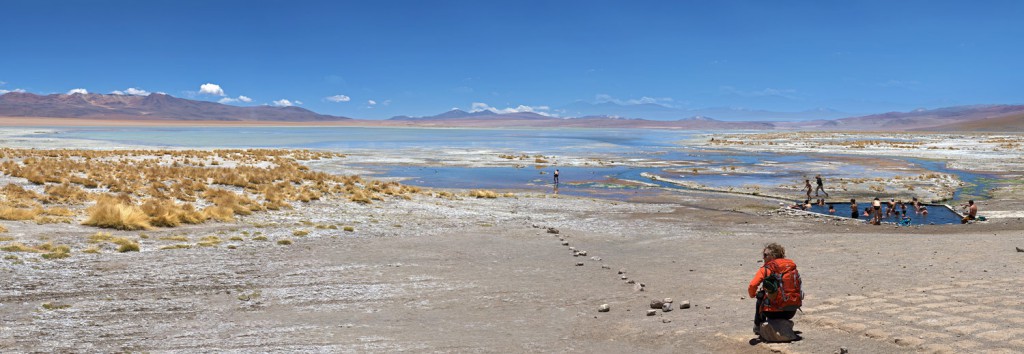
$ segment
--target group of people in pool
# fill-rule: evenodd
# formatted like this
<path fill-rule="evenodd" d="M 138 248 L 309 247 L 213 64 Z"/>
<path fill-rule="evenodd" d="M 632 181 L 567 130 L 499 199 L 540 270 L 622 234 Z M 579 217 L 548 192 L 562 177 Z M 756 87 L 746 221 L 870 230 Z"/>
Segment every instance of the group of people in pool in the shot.
<path fill-rule="evenodd" d="M 915 196 L 910 203 L 905 203 L 901 200 L 896 201 L 893 197 L 887 202 L 882 202 L 877 196 L 872 202 L 870 206 L 865 207 L 862 216 L 869 218 L 869 223 L 875 225 L 880 225 L 883 218 L 892 218 L 896 216 L 897 222 L 909 223 L 909 217 L 907 216 L 908 204 L 913 208 L 913 212 L 922 216 L 928 216 L 928 211 L 927 206 L 920 203 Z M 851 199 L 851 218 L 858 218 L 859 213 L 855 199 Z"/>

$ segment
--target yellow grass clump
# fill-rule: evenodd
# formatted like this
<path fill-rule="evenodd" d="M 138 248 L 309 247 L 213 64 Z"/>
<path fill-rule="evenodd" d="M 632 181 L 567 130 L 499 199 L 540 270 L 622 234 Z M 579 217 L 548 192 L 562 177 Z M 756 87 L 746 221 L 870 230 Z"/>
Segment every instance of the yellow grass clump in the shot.
<path fill-rule="evenodd" d="M 86 225 L 123 230 L 136 230 L 151 229 L 152 227 L 149 222 L 149 218 L 143 210 L 129 201 L 125 202 L 122 198 L 115 197 L 108 195 L 99 197 L 96 204 L 86 210 L 90 217 L 82 224 Z"/>
<path fill-rule="evenodd" d="M 37 249 L 23 244 L 19 242 L 14 242 L 1 247 L 0 246 L 0 250 L 8 252 L 29 252 L 36 253 L 41 252 Z"/>
<path fill-rule="evenodd" d="M 20 208 L 4 207 L 0 207 L 0 219 L 7 220 L 32 220 L 37 216 L 42 213 L 42 209 L 37 208 L 33 209 Z"/>
<path fill-rule="evenodd" d="M 279 245 L 290 245 L 293 243 L 292 240 L 288 239 L 280 239 L 282 240 L 278 240 L 277 243 Z"/>
<path fill-rule="evenodd" d="M 133 240 L 121 237 L 116 237 L 110 240 L 110 241 L 118 245 L 117 251 L 123 253 L 132 251 L 136 252 L 140 251 L 140 247 L 139 243 Z"/>
<path fill-rule="evenodd" d="M 216 246 L 223 242 L 223 240 L 217 236 L 211 235 L 202 238 L 197 244 L 198 246 L 207 247 L 211 247 Z"/>
<path fill-rule="evenodd" d="M 472 190 L 469 194 L 470 197 L 483 198 L 496 198 L 499 196 L 496 192 L 488 190 Z"/>

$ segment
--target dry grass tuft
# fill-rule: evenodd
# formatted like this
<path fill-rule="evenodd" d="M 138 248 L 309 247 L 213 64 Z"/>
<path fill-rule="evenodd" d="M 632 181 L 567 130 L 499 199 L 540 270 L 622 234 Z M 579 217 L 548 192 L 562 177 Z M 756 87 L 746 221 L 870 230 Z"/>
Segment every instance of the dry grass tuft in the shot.
<path fill-rule="evenodd" d="M 149 222 L 149 218 L 143 210 L 129 201 L 125 202 L 124 198 L 105 195 L 97 199 L 97 204 L 87 209 L 89 217 L 83 224 L 105 228 L 112 228 L 122 230 L 136 230 L 151 229 L 152 227 Z"/>
<path fill-rule="evenodd" d="M 280 239 L 282 240 L 278 240 L 277 243 L 279 245 L 289 245 L 293 244 L 293 241 L 289 239 Z"/>
<path fill-rule="evenodd" d="M 122 253 L 135 251 L 136 252 L 140 251 L 140 247 L 139 243 L 133 240 L 121 237 L 116 237 L 110 240 L 110 241 L 118 245 L 117 251 Z"/>
<path fill-rule="evenodd" d="M 190 249 L 192 246 L 189 244 L 177 244 L 173 245 L 169 245 L 160 247 L 161 250 L 176 249 Z"/>
<path fill-rule="evenodd" d="M 21 208 L 4 207 L 0 207 L 0 219 L 5 220 L 10 220 L 14 221 L 19 220 L 32 220 L 37 216 L 42 213 L 42 209 L 38 208 L 31 209 Z"/>
<path fill-rule="evenodd" d="M 0 250 L 8 252 L 25 252 L 38 253 L 41 251 L 35 248 L 25 245 L 19 242 L 14 242 L 7 245 L 0 247 Z"/>
<path fill-rule="evenodd" d="M 219 237 L 214 235 L 210 235 L 202 238 L 197 244 L 198 246 L 207 247 L 213 247 L 218 245 L 224 241 Z"/>
<path fill-rule="evenodd" d="M 299 229 L 301 230 L 294 230 L 292 233 L 293 236 L 302 237 L 300 236 L 305 236 L 309 234 L 309 231 Z"/>
<path fill-rule="evenodd" d="M 498 197 L 498 194 L 496 192 L 488 190 L 474 190 L 469 193 L 470 198 L 471 197 L 482 198 L 489 198 L 493 199 Z"/>

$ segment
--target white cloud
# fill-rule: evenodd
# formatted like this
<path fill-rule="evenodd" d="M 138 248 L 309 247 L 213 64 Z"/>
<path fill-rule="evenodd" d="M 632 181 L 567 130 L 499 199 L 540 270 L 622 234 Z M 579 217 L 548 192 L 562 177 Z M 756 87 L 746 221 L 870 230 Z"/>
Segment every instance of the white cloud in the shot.
<path fill-rule="evenodd" d="M 11 92 L 21 93 L 25 93 L 26 91 L 26 90 L 18 88 L 19 89 L 10 90 L 6 90 L 0 89 L 0 94 L 5 94 Z"/>
<path fill-rule="evenodd" d="M 220 86 L 216 84 L 210 83 L 205 84 L 201 85 L 199 93 L 202 94 L 206 94 L 218 96 L 225 96 L 224 90 Z"/>
<path fill-rule="evenodd" d="M 304 103 L 301 101 L 296 100 L 295 99 L 294 104 L 298 105 L 302 105 Z"/>
<path fill-rule="evenodd" d="M 69 90 L 67 93 L 67 95 L 78 94 L 88 94 L 88 92 L 86 89 L 82 88 L 74 88 L 76 89 Z"/>
<path fill-rule="evenodd" d="M 331 97 L 326 97 L 325 100 L 338 103 L 341 102 L 348 102 L 352 99 L 348 96 L 339 94 L 340 95 L 329 96 Z"/>
<path fill-rule="evenodd" d="M 625 100 L 619 99 L 607 94 L 597 94 L 594 100 L 598 103 L 607 103 L 609 102 L 621 105 L 655 104 L 666 106 L 671 106 L 668 104 L 674 100 L 668 97 L 657 98 L 644 96 L 638 99 L 631 99 Z"/>
<path fill-rule="evenodd" d="M 378 103 L 374 100 L 368 100 L 367 103 L 372 106 L 372 105 L 376 105 Z"/>
<path fill-rule="evenodd" d="M 275 106 L 282 107 L 289 107 L 294 105 L 292 102 L 286 99 L 281 99 L 279 100 L 273 101 L 273 105 Z"/>
<path fill-rule="evenodd" d="M 133 88 L 129 88 L 123 91 L 119 90 L 112 91 L 111 93 L 117 95 L 128 95 L 141 96 L 145 96 L 150 94 L 149 92 L 142 89 Z"/>
<path fill-rule="evenodd" d="M 515 108 L 507 107 L 509 108 L 500 109 L 492 107 L 485 103 L 473 102 L 471 107 L 471 112 L 489 111 L 495 113 L 503 114 L 528 112 L 550 117 L 557 117 L 557 114 L 546 112 L 550 110 L 550 106 L 535 106 L 537 107 L 523 105 L 519 105 Z"/>
<path fill-rule="evenodd" d="M 0 85 L 4 85 L 8 82 L 3 81 L 0 81 Z"/>
<path fill-rule="evenodd" d="M 241 95 L 237 97 L 239 98 L 234 98 L 226 97 L 222 98 L 217 102 L 223 104 L 239 102 L 245 102 L 247 103 L 252 101 L 252 99 L 246 96 L 242 95 Z"/>

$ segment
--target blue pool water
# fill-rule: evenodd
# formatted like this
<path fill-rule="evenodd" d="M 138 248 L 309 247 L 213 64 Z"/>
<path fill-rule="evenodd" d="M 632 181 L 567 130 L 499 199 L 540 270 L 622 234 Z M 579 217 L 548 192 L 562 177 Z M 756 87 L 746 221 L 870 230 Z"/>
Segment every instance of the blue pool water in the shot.
<path fill-rule="evenodd" d="M 930 205 L 925 205 L 928 211 L 927 215 L 915 212 L 912 206 L 907 205 L 906 217 L 910 220 L 905 222 L 912 225 L 947 224 L 960 224 L 961 217 L 948 208 L 943 205 Z M 872 216 L 865 216 L 864 211 L 872 206 L 870 202 L 857 204 L 858 211 L 855 218 L 852 214 L 849 203 L 831 203 L 826 204 L 826 206 L 813 205 L 809 211 L 821 214 L 826 214 L 862 220 L 870 220 Z M 900 223 L 902 220 L 902 213 L 894 213 L 891 215 L 886 215 L 886 209 L 884 205 L 882 209 L 883 217 L 882 222 Z M 831 204 L 834 208 L 836 213 L 828 213 L 828 204 Z"/>

